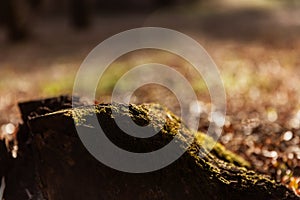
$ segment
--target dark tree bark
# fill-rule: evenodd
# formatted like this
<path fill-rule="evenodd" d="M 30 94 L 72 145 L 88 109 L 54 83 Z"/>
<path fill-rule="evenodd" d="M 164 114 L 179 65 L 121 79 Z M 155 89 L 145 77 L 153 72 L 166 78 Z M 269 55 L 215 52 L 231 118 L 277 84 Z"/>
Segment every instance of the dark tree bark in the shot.
<path fill-rule="evenodd" d="M 32 193 L 35 199 L 53 199 L 57 200 L 80 199 L 96 200 L 101 199 L 194 199 L 292 199 L 298 199 L 293 192 L 266 176 L 258 174 L 245 168 L 250 165 L 241 158 L 227 150 L 218 142 L 209 153 L 207 148 L 213 140 L 202 133 L 197 133 L 194 141 L 183 156 L 169 166 L 154 172 L 141 174 L 135 174 L 120 172 L 103 165 L 90 155 L 81 142 L 76 131 L 75 126 L 85 131 L 96 131 L 93 127 L 93 122 L 90 117 L 92 113 L 97 113 L 98 120 L 107 137 L 114 143 L 124 149 L 134 152 L 147 152 L 158 149 L 167 144 L 178 134 L 181 136 L 177 143 L 184 146 L 187 140 L 193 138 L 191 131 L 185 127 L 177 117 L 165 108 L 155 104 L 131 105 L 129 112 L 125 109 L 124 105 L 118 104 L 111 105 L 101 104 L 95 107 L 81 107 L 74 109 L 64 109 L 52 113 L 52 109 L 56 110 L 69 104 L 63 103 L 51 108 L 49 114 L 42 115 L 37 112 L 32 113 L 27 123 L 32 134 L 31 150 L 23 154 L 29 154 L 31 168 L 14 167 L 14 172 L 34 174 L 32 179 L 37 189 Z M 152 121 L 150 127 L 161 131 L 150 139 L 138 139 L 127 135 L 116 125 L 112 115 L 113 109 L 125 124 L 132 119 L 139 125 L 145 125 Z M 8 185 L 9 190 L 5 195 L 5 200 L 17 199 L 12 190 L 26 190 L 21 186 Z M 28 103 L 20 105 L 23 115 L 28 116 L 28 112 L 35 110 L 33 105 L 39 105 L 36 101 L 34 104 Z M 28 140 L 21 150 L 28 149 Z M 43 103 L 44 111 L 47 106 Z M 161 122 L 165 122 L 162 127 Z"/>

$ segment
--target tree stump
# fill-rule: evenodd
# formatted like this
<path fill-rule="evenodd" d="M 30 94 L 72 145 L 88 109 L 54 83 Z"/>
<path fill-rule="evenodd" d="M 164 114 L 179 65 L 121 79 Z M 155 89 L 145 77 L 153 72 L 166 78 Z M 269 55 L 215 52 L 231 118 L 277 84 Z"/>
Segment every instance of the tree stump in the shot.
<path fill-rule="evenodd" d="M 25 150 L 30 145 L 32 151 L 28 152 L 31 166 L 23 170 L 19 167 L 19 173 L 27 173 L 34 174 L 32 178 L 37 191 L 32 193 L 32 199 L 67 200 L 85 199 L 94 200 L 103 199 L 107 200 L 116 199 L 126 200 L 137 199 L 229 199 L 298 199 L 293 192 L 268 177 L 249 170 L 249 164 L 239 156 L 225 149 L 225 147 L 218 143 L 209 151 L 210 144 L 214 141 L 204 133 L 194 133 L 185 126 L 178 117 L 173 114 L 166 108 L 156 104 L 129 105 L 129 111 L 124 104 L 100 104 L 95 106 L 86 106 L 75 108 L 69 108 L 43 114 L 32 114 L 27 122 L 29 126 L 31 142 L 23 145 Z M 164 168 L 153 172 L 137 174 L 121 172 L 106 166 L 95 159 L 84 147 L 77 134 L 75 126 L 87 131 L 94 130 L 90 117 L 95 112 L 99 122 L 106 135 L 113 143 L 126 150 L 133 152 L 148 152 L 158 149 L 167 144 L 178 134 L 182 135 L 177 143 L 184 146 L 189 138 L 195 138 L 184 154 L 175 162 Z M 132 120 L 141 126 L 148 125 L 155 130 L 160 130 L 155 136 L 145 139 L 132 137 L 123 132 L 115 123 L 112 110 L 126 122 Z M 21 112 L 28 116 L 25 104 L 21 104 Z M 5 199 L 12 199 L 13 194 L 10 192 L 5 194 Z M 16 190 L 26 190 L 21 187 L 7 186 Z M 165 122 L 162 127 L 160 122 Z"/>

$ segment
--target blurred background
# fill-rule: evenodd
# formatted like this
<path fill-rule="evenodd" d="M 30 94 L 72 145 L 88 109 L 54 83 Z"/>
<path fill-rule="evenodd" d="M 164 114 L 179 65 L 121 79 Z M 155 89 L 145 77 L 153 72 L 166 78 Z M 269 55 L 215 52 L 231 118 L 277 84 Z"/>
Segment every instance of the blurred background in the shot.
<path fill-rule="evenodd" d="M 276 180 L 286 184 L 300 194 L 299 184 L 300 180 L 300 87 L 300 0 L 213 0 L 209 1 L 199 0 L 86 0 L 0 0 L 0 123 L 12 122 L 16 123 L 20 120 L 16 104 L 21 101 L 72 93 L 73 82 L 77 71 L 86 56 L 94 47 L 107 38 L 122 31 L 143 26 L 156 26 L 174 29 L 183 32 L 198 41 L 207 51 L 219 68 L 225 86 L 227 97 L 227 109 L 226 122 L 220 141 L 228 148 L 240 154 L 252 163 L 254 169 L 273 176 Z M 200 114 L 201 118 L 199 130 L 206 131 L 211 105 L 208 91 L 204 82 L 193 70 L 189 63 L 170 53 L 152 50 L 130 52 L 116 60 L 109 68 L 97 90 L 97 98 L 99 102 L 109 102 L 111 90 L 116 82 L 126 71 L 139 64 L 157 62 L 173 67 L 187 77 L 197 94 L 199 100 L 190 105 L 190 114 Z M 175 113 L 179 113 L 179 105 L 175 96 L 165 88 L 155 85 L 146 85 L 137 90 L 131 99 L 133 103 L 156 102 L 166 105 Z"/>

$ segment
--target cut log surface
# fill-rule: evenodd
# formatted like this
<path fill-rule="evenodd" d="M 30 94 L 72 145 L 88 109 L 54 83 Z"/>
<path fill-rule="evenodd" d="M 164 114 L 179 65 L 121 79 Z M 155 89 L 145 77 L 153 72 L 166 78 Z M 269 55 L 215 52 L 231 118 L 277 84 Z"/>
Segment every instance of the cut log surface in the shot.
<path fill-rule="evenodd" d="M 66 200 L 79 200 L 83 199 L 96 200 L 102 199 L 109 200 L 118 199 L 122 200 L 141 199 L 193 199 L 197 200 L 216 199 L 298 199 L 293 192 L 268 177 L 249 170 L 250 166 L 244 159 L 229 151 L 223 145 L 216 143 L 204 133 L 190 131 L 179 119 L 167 109 L 157 104 L 130 105 L 128 110 L 126 106 L 121 104 L 101 104 L 94 106 L 85 106 L 76 108 L 58 109 L 53 112 L 31 115 L 27 122 L 30 132 L 31 144 L 26 143 L 20 150 L 28 149 L 29 144 L 31 151 L 23 152 L 30 155 L 30 165 L 24 170 L 17 167 L 20 173 L 30 173 L 35 186 L 30 190 L 38 190 L 31 193 L 33 199 Z M 103 164 L 94 158 L 86 149 L 77 135 L 76 126 L 83 131 L 96 131 L 91 118 L 92 114 L 96 115 L 101 126 L 107 137 L 116 145 L 125 150 L 138 153 L 154 151 L 168 144 L 177 135 L 177 143 L 183 148 L 187 147 L 187 151 L 178 159 L 167 167 L 149 173 L 127 173 L 115 170 Z M 132 137 L 123 132 L 115 123 L 114 117 L 120 117 L 125 124 L 131 119 L 137 124 L 143 126 L 147 125 L 154 130 L 160 130 L 155 136 L 145 139 Z M 11 185 L 5 195 L 5 200 L 16 199 L 12 190 L 26 190 L 19 185 L 18 187 Z M 21 110 L 25 110 L 28 116 L 28 111 L 22 103 Z M 192 139 L 191 146 L 186 142 Z"/>

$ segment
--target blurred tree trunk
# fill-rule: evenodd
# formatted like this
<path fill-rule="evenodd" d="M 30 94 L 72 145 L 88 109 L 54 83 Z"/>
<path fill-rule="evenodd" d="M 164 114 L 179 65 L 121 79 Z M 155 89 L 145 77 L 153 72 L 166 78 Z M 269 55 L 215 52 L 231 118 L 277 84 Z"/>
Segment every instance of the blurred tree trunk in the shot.
<path fill-rule="evenodd" d="M 4 20 L 4 23 L 7 29 L 8 37 L 9 39 L 13 41 L 17 41 L 25 39 L 28 35 L 29 31 L 27 22 L 28 8 L 27 1 L 21 0 L 0 0 L 1 4 L 2 12 Z"/>
<path fill-rule="evenodd" d="M 155 2 L 158 7 L 167 7 L 172 5 L 173 2 L 174 4 L 174 1 L 170 0 L 156 0 Z"/>
<path fill-rule="evenodd" d="M 73 26 L 78 29 L 83 29 L 87 28 L 90 23 L 89 13 L 88 2 L 87 2 L 84 0 L 70 0 L 70 7 L 71 21 Z"/>
<path fill-rule="evenodd" d="M 29 1 L 31 8 L 35 9 L 39 7 L 42 3 L 42 0 L 29 0 Z"/>

